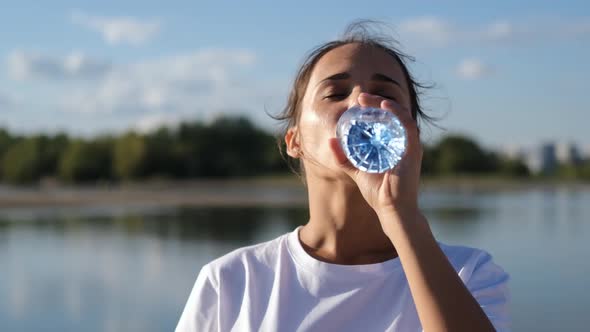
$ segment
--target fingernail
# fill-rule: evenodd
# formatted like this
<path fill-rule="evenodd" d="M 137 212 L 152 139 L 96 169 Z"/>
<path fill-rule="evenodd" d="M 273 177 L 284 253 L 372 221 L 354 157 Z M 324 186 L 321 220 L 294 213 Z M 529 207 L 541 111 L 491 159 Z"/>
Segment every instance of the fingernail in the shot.
<path fill-rule="evenodd" d="M 386 105 L 392 107 L 396 105 L 389 99 L 385 99 L 384 98 L 383 103 Z"/>

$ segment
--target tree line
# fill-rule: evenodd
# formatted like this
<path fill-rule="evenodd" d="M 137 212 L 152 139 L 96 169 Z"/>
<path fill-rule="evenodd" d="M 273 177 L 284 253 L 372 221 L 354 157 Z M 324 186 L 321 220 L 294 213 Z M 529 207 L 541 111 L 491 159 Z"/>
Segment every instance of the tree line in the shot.
<path fill-rule="evenodd" d="M 219 118 L 211 123 L 205 124 L 197 121 L 182 123 L 173 129 L 164 127 L 149 133 L 128 132 L 118 135 L 106 135 L 90 138 L 71 137 L 64 133 L 52 135 L 39 134 L 33 135 L 15 135 L 4 129 L 0 129 L 0 178 L 2 182 L 17 184 L 31 184 L 45 178 L 51 178 L 66 183 L 137 181 L 155 178 L 177 179 L 242 177 L 273 174 L 285 174 L 289 172 L 287 160 L 278 150 L 276 137 L 253 125 L 248 118 L 241 116 Z M 530 171 L 522 161 L 503 158 L 494 152 L 483 149 L 471 138 L 458 135 L 448 135 L 432 146 L 424 146 L 423 175 L 438 176 L 465 174 L 479 175 L 494 174 L 510 177 L 530 177 Z M 580 169 L 567 166 L 560 174 L 566 177 L 582 177 L 590 179 L 590 168 L 586 165 Z"/>
<path fill-rule="evenodd" d="M 3 182 L 22 184 L 35 182 L 43 178 L 55 178 L 62 182 L 75 183 L 105 181 L 139 180 L 157 177 L 176 179 L 204 177 L 232 177 L 283 172 L 287 170 L 279 154 L 275 152 L 276 146 L 274 137 L 268 133 L 255 127 L 249 120 L 243 117 L 227 117 L 219 119 L 208 125 L 199 122 L 183 123 L 174 129 L 163 127 L 153 132 L 144 134 L 132 131 L 117 136 L 105 135 L 89 139 L 70 137 L 66 134 L 21 136 L 12 135 L 6 130 L 0 129 L 0 176 Z"/>

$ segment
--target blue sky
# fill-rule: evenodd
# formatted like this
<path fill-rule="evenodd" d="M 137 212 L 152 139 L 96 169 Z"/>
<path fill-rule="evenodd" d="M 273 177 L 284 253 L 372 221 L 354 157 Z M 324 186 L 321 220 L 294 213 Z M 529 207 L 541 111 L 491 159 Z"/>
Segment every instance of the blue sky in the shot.
<path fill-rule="evenodd" d="M 437 85 L 426 93 L 424 103 L 430 114 L 443 117 L 439 123 L 447 131 L 427 130 L 427 140 L 433 141 L 442 134 L 455 131 L 467 134 L 489 147 L 520 146 L 529 147 L 544 141 L 574 141 L 584 149 L 590 146 L 590 137 L 587 133 L 590 105 L 586 90 L 590 69 L 590 4 L 586 1 L 496 1 L 492 2 L 456 1 L 305 1 L 292 2 L 264 1 L 54 1 L 41 4 L 31 1 L 3 2 L 0 19 L 0 126 L 19 132 L 52 132 L 64 130 L 81 136 L 136 128 L 143 130 L 188 119 L 209 120 L 220 114 L 245 113 L 260 126 L 271 129 L 277 126 L 264 112 L 278 112 L 285 102 L 287 90 L 299 63 L 312 47 L 338 36 L 350 21 L 360 18 L 376 19 L 390 24 L 404 51 L 418 60 L 410 67 L 419 80 Z"/>

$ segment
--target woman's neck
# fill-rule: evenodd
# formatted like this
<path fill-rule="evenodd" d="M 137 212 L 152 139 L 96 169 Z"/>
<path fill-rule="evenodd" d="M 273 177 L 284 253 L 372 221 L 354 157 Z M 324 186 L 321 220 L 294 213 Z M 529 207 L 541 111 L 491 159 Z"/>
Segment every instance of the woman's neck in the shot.
<path fill-rule="evenodd" d="M 385 235 L 377 216 L 374 211 L 366 202 L 353 182 L 325 180 L 308 181 L 307 185 L 309 198 L 310 220 L 300 231 L 300 241 L 305 250 L 312 256 L 320 260 L 337 264 L 349 265 L 378 263 L 398 257 L 395 249 L 389 238 Z"/>

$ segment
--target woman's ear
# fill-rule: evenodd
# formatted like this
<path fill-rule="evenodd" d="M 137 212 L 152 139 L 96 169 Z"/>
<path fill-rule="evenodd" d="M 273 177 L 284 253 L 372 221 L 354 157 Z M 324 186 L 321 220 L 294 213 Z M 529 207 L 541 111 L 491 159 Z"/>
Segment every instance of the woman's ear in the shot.
<path fill-rule="evenodd" d="M 294 127 L 290 127 L 285 135 L 286 150 L 288 155 L 293 158 L 298 158 L 300 157 L 301 149 L 299 137 L 299 132 L 297 127 L 296 126 Z"/>

